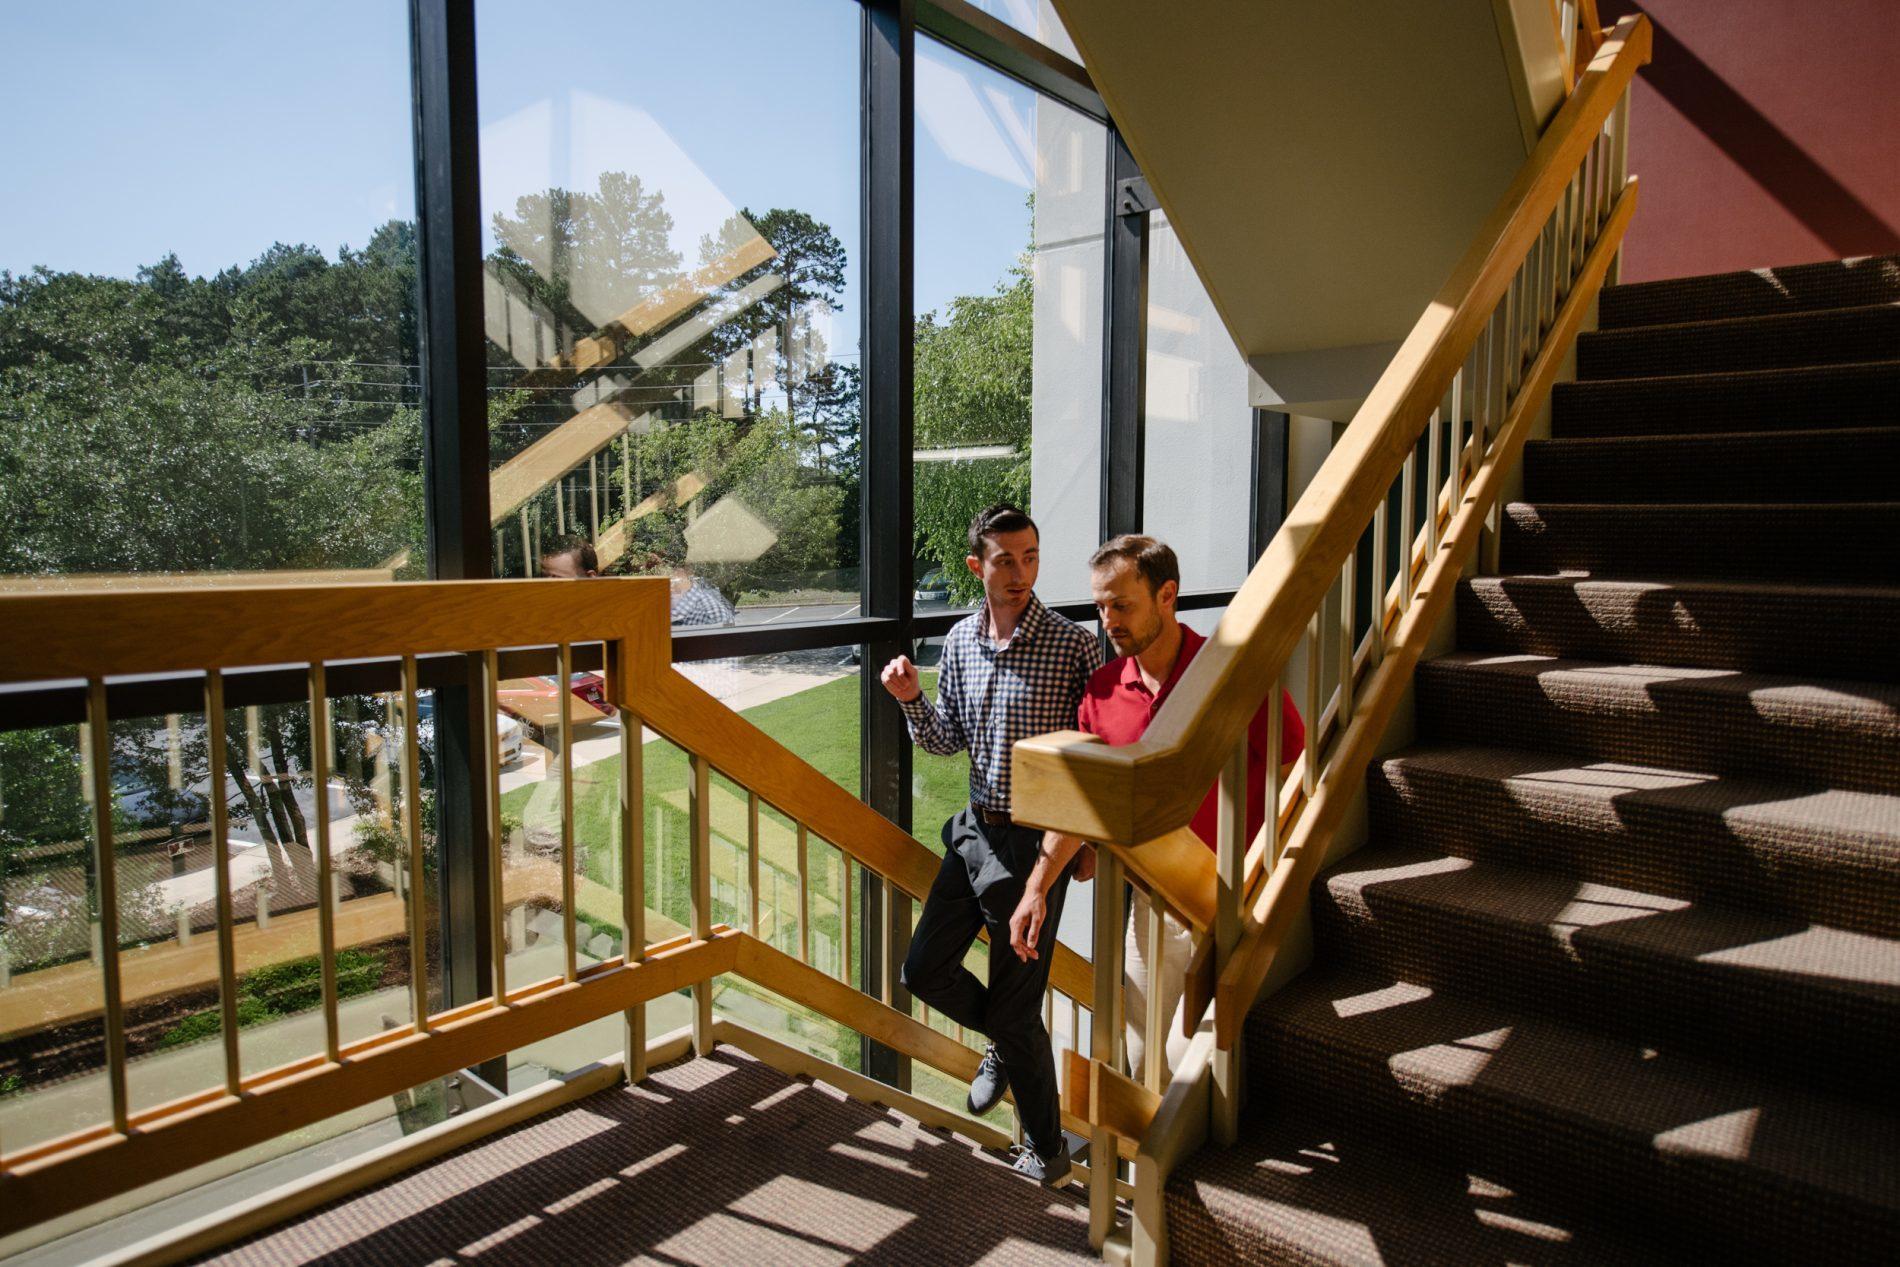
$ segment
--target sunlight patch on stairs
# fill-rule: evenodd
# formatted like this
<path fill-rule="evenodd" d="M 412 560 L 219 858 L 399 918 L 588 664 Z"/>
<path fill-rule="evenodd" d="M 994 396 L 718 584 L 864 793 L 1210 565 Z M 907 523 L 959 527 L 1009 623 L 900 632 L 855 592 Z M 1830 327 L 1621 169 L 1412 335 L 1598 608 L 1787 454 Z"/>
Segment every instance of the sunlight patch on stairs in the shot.
<path fill-rule="evenodd" d="M 1762 1110 L 1758 1107 L 1741 1109 L 1682 1125 L 1660 1133 L 1653 1138 L 1658 1151 L 1668 1155 L 1702 1156 L 1742 1162 L 1749 1159 Z"/>

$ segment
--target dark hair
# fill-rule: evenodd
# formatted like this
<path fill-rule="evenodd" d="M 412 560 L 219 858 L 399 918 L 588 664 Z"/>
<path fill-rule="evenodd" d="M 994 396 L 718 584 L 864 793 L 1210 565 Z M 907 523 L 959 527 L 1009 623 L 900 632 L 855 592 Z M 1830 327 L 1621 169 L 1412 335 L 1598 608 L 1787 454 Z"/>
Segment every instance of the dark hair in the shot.
<path fill-rule="evenodd" d="M 971 521 L 968 532 L 969 553 L 981 558 L 986 556 L 985 540 L 1001 534 L 1028 530 L 1036 532 L 1039 540 L 1039 530 L 1031 518 L 1019 508 L 1009 503 L 997 503 L 979 512 Z"/>
<path fill-rule="evenodd" d="M 1177 556 L 1170 546 L 1154 538 L 1136 534 L 1122 534 L 1104 543 L 1090 556 L 1089 567 L 1092 571 L 1106 566 L 1116 559 L 1126 559 L 1133 563 L 1138 573 L 1147 583 L 1151 593 L 1157 593 L 1163 584 L 1172 580 L 1179 589 L 1180 574 Z"/>
<path fill-rule="evenodd" d="M 587 538 L 578 535 L 570 534 L 552 538 L 543 544 L 538 557 L 543 560 L 560 558 L 571 554 L 577 555 L 580 569 L 587 572 L 598 571 L 598 559 L 595 547 Z"/>

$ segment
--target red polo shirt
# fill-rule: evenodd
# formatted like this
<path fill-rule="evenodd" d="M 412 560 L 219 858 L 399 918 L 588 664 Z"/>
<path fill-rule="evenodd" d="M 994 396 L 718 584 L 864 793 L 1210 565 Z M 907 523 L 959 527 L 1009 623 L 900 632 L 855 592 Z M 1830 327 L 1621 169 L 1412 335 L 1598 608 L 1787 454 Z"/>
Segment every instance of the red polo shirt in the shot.
<path fill-rule="evenodd" d="M 1206 639 L 1184 624 L 1180 626 L 1183 643 L 1174 665 L 1158 695 L 1149 694 L 1135 656 L 1112 659 L 1091 675 L 1078 710 L 1078 728 L 1118 747 L 1139 739 Z M 1264 700 L 1248 726 L 1248 778 L 1247 839 L 1250 844 L 1264 822 L 1264 794 L 1270 721 L 1269 704 Z M 1304 726 L 1289 693 L 1282 691 L 1282 764 L 1295 760 L 1303 750 Z M 1211 787 L 1192 821 L 1191 828 L 1212 850 L 1217 840 L 1218 787 Z"/>

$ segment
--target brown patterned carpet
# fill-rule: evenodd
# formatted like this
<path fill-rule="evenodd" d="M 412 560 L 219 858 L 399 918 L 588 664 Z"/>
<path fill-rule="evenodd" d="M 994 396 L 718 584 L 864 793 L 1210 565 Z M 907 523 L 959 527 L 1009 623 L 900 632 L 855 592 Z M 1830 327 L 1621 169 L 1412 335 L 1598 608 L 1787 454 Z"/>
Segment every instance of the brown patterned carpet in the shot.
<path fill-rule="evenodd" d="M 1201 1152 L 1173 1175 L 1167 1199 L 1174 1262 L 1352 1264 L 1676 1262 L 1900 1263 L 1900 547 L 1900 257 L 1611 288 L 1578 351 L 1579 382 L 1556 389 L 1550 438 L 1527 447 L 1522 500 L 1503 508 L 1500 575 L 1461 582 L 1454 652 L 1421 666 L 1416 679 L 1417 745 L 1370 768 L 1368 844 L 1323 873 L 1313 891 L 1315 967 L 1250 1015 L 1244 1049 L 1252 1102 L 1238 1145 Z"/>
<path fill-rule="evenodd" d="M 954 1264 L 1087 1263 L 1087 1208 L 1020 1179 L 966 1140 L 923 1128 L 909 1118 L 852 1100 L 828 1086 L 794 1080 L 728 1046 L 656 1072 L 643 1086 L 605 1091 L 477 1142 L 378 1187 L 339 1201 L 201 1260 L 221 1264 L 533 1264 L 537 1267 L 601 1264 Z"/>

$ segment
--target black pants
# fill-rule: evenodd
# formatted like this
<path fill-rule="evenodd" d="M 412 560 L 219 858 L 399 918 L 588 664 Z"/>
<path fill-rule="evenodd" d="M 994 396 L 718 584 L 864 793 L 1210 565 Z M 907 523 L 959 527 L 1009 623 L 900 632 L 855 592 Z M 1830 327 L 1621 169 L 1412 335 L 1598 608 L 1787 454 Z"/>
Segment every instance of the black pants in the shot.
<path fill-rule="evenodd" d="M 943 826 L 944 857 L 915 929 L 901 978 L 909 992 L 957 1023 L 986 1035 L 995 1045 L 1007 1071 L 1027 1140 L 1039 1153 L 1050 1154 L 1060 1146 L 1061 1134 L 1055 1064 L 1050 1037 L 1043 1022 L 1043 1003 L 1072 861 L 1050 889 L 1036 958 L 1024 963 L 1010 948 L 1009 925 L 1039 851 L 1043 833 L 1035 828 L 986 825 L 967 807 Z M 990 946 L 987 985 L 962 965 L 964 957 L 982 927 L 989 928 Z"/>

